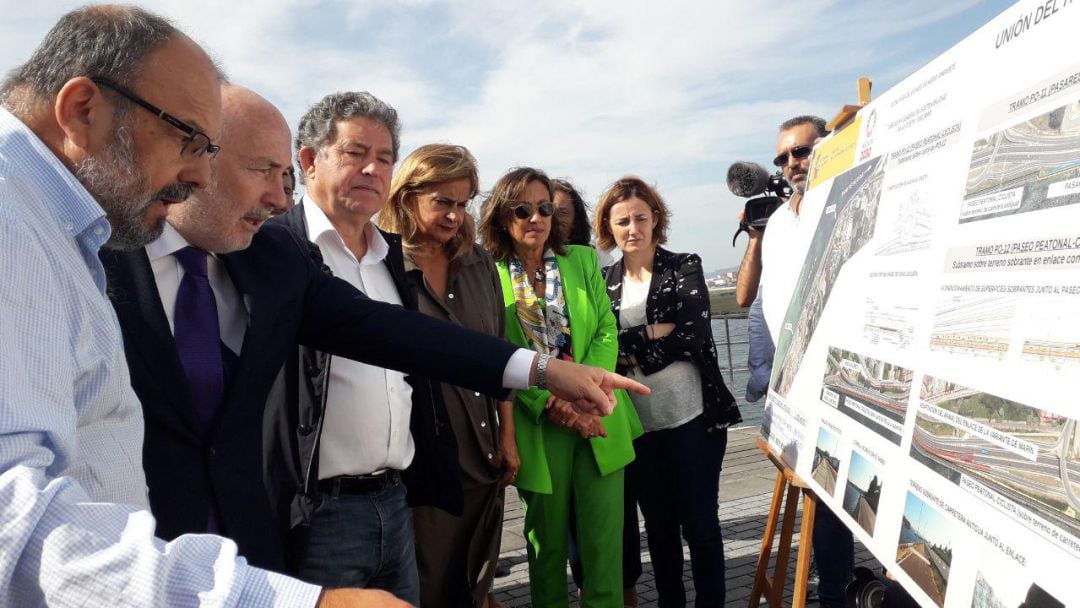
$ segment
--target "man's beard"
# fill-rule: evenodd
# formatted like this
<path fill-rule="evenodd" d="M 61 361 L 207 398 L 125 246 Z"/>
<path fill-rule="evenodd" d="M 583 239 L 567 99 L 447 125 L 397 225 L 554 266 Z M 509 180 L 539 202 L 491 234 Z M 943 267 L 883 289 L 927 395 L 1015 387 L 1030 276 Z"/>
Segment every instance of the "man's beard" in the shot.
<path fill-rule="evenodd" d="M 114 118 L 115 128 L 110 139 L 100 154 L 85 159 L 74 166 L 74 175 L 105 211 L 112 229 L 110 238 L 105 244 L 106 248 L 121 250 L 133 250 L 146 245 L 160 236 L 164 227 L 164 218 L 149 224 L 144 216 L 147 209 L 160 198 L 183 200 L 191 194 L 193 187 L 186 184 L 172 184 L 154 194 L 148 177 L 139 166 L 130 132 L 130 114 L 119 108 Z"/>
<path fill-rule="evenodd" d="M 800 194 L 800 195 L 805 194 L 806 189 L 808 180 L 808 174 L 802 174 L 802 179 L 798 181 L 791 181 L 790 184 L 794 192 Z"/>

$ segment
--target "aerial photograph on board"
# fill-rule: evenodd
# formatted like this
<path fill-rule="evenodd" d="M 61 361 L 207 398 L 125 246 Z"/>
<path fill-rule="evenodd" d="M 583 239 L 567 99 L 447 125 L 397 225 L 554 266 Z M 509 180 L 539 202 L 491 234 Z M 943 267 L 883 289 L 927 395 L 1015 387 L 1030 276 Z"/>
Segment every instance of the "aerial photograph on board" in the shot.
<path fill-rule="evenodd" d="M 797 369 L 801 366 L 802 358 L 813 335 L 837 277 L 846 262 L 873 238 L 884 177 L 884 158 L 878 157 L 849 170 L 834 180 L 821 218 L 805 259 L 815 261 L 804 266 L 783 323 L 776 349 L 775 361 L 783 361 L 781 365 L 775 366 L 771 384 L 773 389 L 786 398 Z"/>
<path fill-rule="evenodd" d="M 885 438 L 896 445 L 900 444 L 914 372 L 903 367 L 835 347 L 830 346 L 822 390 L 822 401 L 836 408 L 850 418 Z"/>
<path fill-rule="evenodd" d="M 968 477 L 1080 538 L 1080 441 L 1075 420 L 938 378 L 925 376 L 922 383 L 919 408 L 911 448 L 911 456 L 950 481 L 960 484 L 963 477 Z"/>
<path fill-rule="evenodd" d="M 975 142 L 970 163 L 966 191 L 960 214 L 960 223 L 976 221 L 1080 203 L 1080 103 L 1070 103 L 1039 116 L 1004 129 Z"/>

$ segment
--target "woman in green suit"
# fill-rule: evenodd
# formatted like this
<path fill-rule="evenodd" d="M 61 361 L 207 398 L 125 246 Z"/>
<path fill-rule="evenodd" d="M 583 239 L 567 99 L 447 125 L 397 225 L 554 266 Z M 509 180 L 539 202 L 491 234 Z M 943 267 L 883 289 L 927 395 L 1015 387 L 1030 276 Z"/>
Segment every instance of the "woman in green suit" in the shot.
<path fill-rule="evenodd" d="M 541 608 L 568 606 L 565 575 L 567 559 L 568 515 L 573 500 L 583 571 L 582 602 L 591 608 L 622 608 L 621 553 L 623 498 L 623 468 L 634 459 L 632 440 L 642 434 L 640 422 L 624 391 L 615 391 L 618 402 L 612 414 L 603 418 L 575 413 L 570 403 L 553 398 L 547 391 L 532 389 L 517 392 L 514 410 L 515 436 L 522 464 L 515 482 L 526 508 L 524 525 L 529 558 L 532 605 Z M 613 370 L 618 356 L 617 328 L 593 248 L 566 245 L 565 219 L 555 212 L 551 182 L 542 171 L 521 167 L 504 175 L 496 184 L 483 208 L 480 232 L 483 243 L 497 263 L 506 309 L 507 339 L 541 353 Z"/>

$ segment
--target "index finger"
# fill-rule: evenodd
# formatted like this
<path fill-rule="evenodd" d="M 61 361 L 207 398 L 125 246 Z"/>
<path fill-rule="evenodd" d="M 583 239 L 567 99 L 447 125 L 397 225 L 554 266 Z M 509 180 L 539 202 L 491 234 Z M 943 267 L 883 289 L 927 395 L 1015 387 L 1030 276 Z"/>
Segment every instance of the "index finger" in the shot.
<path fill-rule="evenodd" d="M 651 391 L 648 387 L 635 381 L 618 374 L 611 372 L 606 372 L 599 387 L 608 391 L 616 389 L 624 389 L 642 395 L 648 395 Z"/>

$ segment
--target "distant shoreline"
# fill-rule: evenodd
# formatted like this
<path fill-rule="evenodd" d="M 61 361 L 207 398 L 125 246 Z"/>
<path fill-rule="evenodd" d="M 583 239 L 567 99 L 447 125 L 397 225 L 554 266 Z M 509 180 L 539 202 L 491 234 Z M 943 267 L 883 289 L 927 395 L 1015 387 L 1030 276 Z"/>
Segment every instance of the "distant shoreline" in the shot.
<path fill-rule="evenodd" d="M 730 287 L 709 288 L 710 306 L 712 314 L 727 314 L 746 313 L 747 309 L 739 307 L 735 299 L 735 286 Z"/>

